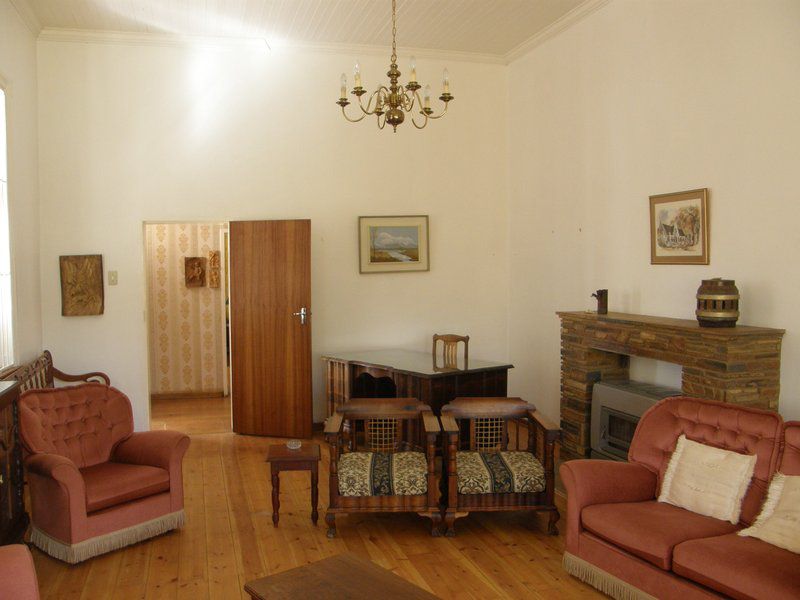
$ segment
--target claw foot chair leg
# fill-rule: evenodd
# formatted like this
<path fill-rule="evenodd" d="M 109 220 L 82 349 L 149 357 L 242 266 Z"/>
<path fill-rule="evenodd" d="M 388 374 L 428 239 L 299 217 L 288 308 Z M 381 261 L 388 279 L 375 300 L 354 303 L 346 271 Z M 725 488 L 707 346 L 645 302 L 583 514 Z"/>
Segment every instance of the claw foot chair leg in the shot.
<path fill-rule="evenodd" d="M 445 517 L 445 533 L 446 537 L 455 537 L 455 513 L 447 513 Z"/>
<path fill-rule="evenodd" d="M 556 525 L 560 518 L 560 514 L 557 509 L 553 509 L 549 514 L 548 525 L 548 534 L 553 536 L 558 535 L 558 529 Z"/>
<path fill-rule="evenodd" d="M 431 537 L 441 537 L 441 529 L 442 517 L 440 513 L 431 513 Z"/>
<path fill-rule="evenodd" d="M 325 521 L 328 526 L 327 535 L 328 538 L 332 539 L 336 537 L 336 533 L 335 514 L 330 513 L 326 513 Z"/>

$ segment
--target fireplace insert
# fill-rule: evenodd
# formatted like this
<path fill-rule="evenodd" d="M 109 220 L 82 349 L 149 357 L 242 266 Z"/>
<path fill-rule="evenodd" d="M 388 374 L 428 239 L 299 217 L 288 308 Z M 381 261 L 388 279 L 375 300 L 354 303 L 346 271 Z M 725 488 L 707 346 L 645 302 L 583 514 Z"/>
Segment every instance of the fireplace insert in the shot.
<path fill-rule="evenodd" d="M 681 390 L 662 386 L 627 380 L 623 381 L 603 381 L 593 385 L 591 419 L 591 457 L 624 461 L 627 460 L 627 453 L 639 419 L 646 410 L 663 398 L 682 394 Z"/>

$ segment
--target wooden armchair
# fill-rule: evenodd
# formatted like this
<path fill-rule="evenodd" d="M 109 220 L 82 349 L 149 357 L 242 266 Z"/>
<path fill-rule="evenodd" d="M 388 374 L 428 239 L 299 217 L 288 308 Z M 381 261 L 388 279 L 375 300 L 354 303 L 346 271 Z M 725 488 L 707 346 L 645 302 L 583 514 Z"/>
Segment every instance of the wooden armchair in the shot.
<path fill-rule="evenodd" d="M 542 416 L 533 406 L 518 398 L 457 398 L 442 408 L 441 421 L 446 440 L 444 454 L 446 478 L 446 505 L 444 518 L 447 536 L 455 535 L 454 524 L 456 517 L 466 516 L 470 511 L 491 511 L 522 510 L 545 511 L 549 513 L 548 534 L 557 535 L 556 521 L 561 517 L 554 503 L 555 478 L 554 465 L 554 445 L 560 438 L 561 430 Z M 526 449 L 508 451 L 509 434 L 508 425 L 510 420 L 528 424 L 528 441 Z"/>
<path fill-rule="evenodd" d="M 330 500 L 326 518 L 329 539 L 336 536 L 336 514 L 382 512 L 415 512 L 432 520 L 432 535 L 438 535 L 441 516 L 439 505 L 439 489 L 435 469 L 436 443 L 441 428 L 430 407 L 413 398 L 357 398 L 344 404 L 326 421 L 325 436 L 330 446 Z"/>
<path fill-rule="evenodd" d="M 433 356 L 434 369 L 438 371 L 450 371 L 458 369 L 458 344 L 463 342 L 464 346 L 464 369 L 468 368 L 468 352 L 469 336 L 463 336 L 452 334 L 433 334 L 432 356 Z M 442 357 L 443 365 L 439 365 L 439 357 L 437 353 L 437 347 L 440 341 L 442 344 Z"/>

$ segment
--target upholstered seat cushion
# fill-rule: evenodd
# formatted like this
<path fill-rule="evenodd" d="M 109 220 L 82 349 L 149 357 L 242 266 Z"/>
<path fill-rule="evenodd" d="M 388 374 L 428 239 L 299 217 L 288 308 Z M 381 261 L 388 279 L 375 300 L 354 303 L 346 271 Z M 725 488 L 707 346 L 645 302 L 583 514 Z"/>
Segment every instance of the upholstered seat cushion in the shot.
<path fill-rule="evenodd" d="M 427 493 L 427 465 L 425 453 L 419 452 L 377 453 L 367 452 L 350 452 L 342 455 L 338 462 L 338 471 L 339 493 L 343 496 L 373 496 L 418 495 Z"/>
<path fill-rule="evenodd" d="M 545 490 L 545 478 L 543 466 L 530 452 L 518 451 L 488 452 L 459 451 L 456 456 L 458 483 L 458 493 L 463 494 L 508 493 L 514 492 L 518 493 L 539 492 Z"/>
<path fill-rule="evenodd" d="M 676 574 L 686 577 L 730 597 L 739 599 L 766 598 L 773 600 L 784 600 L 800 598 L 800 556 L 757 539 L 729 534 L 722 536 L 687 541 L 676 546 L 673 555 L 673 569 Z"/>
<path fill-rule="evenodd" d="M 107 462 L 80 469 L 84 479 L 86 494 L 86 512 L 92 512 L 134 500 L 170 490 L 169 472 L 163 468 L 141 465 Z"/>
<path fill-rule="evenodd" d="M 723 535 L 734 532 L 740 527 L 729 522 L 701 515 L 669 504 L 653 501 L 643 502 L 604 504 L 586 506 L 581 512 L 581 523 L 588 531 L 665 570 L 671 570 L 673 549 L 684 541 Z"/>

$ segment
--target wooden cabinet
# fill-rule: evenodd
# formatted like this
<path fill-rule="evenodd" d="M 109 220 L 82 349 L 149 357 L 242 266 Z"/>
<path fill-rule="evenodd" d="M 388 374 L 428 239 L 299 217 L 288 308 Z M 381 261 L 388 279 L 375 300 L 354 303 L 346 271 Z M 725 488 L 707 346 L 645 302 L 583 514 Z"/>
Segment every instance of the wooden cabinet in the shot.
<path fill-rule="evenodd" d="M 23 497 L 23 472 L 21 443 L 19 437 L 19 415 L 18 411 L 19 383 L 15 381 L 0 381 L 0 544 L 20 542 L 27 528 L 29 520 L 24 508 Z"/>

